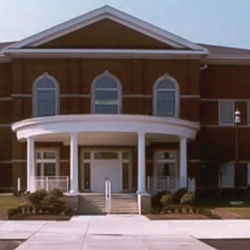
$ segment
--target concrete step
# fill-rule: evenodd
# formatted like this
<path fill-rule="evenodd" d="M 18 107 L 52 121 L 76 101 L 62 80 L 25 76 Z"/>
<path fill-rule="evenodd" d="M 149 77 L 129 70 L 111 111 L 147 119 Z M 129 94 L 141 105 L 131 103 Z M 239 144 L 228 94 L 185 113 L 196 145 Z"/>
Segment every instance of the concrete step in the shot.
<path fill-rule="evenodd" d="M 78 208 L 78 212 L 81 214 L 101 214 L 106 213 L 106 203 L 105 196 L 102 194 L 81 194 L 83 195 L 79 195 Z M 112 194 L 111 199 L 111 213 L 113 214 L 117 213 L 121 214 L 123 213 L 130 214 L 138 214 L 137 200 L 137 196 L 134 194 Z"/>

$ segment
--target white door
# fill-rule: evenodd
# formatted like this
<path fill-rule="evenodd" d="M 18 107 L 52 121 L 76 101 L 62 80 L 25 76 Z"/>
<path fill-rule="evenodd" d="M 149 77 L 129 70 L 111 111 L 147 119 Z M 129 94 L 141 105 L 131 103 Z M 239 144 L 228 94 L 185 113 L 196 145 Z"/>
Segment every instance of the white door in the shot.
<path fill-rule="evenodd" d="M 94 161 L 93 165 L 93 169 L 92 178 L 93 179 L 92 184 L 92 191 L 95 192 L 100 193 L 104 193 L 105 191 L 105 180 L 108 179 L 111 181 L 111 191 L 115 193 L 118 193 L 122 191 L 121 180 L 121 168 L 120 161 L 116 160 L 97 160 L 99 161 Z"/>

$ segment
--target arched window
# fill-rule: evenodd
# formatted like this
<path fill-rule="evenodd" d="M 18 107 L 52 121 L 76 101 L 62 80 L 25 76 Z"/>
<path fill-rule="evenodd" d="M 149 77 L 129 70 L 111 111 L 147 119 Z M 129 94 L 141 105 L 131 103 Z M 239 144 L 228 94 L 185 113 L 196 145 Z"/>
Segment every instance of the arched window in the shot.
<path fill-rule="evenodd" d="M 42 76 L 39 77 L 35 82 L 33 86 L 33 110 L 34 116 L 38 117 L 49 116 L 57 115 L 59 111 L 59 87 L 58 83 L 54 77 L 50 76 L 47 73 Z"/>
<path fill-rule="evenodd" d="M 153 102 L 154 108 L 154 115 L 158 116 L 167 117 L 178 117 L 179 113 L 179 88 L 178 84 L 175 79 L 171 77 L 168 75 L 163 75 L 165 76 L 159 78 L 156 82 L 154 86 L 154 104 Z"/>
<path fill-rule="evenodd" d="M 104 73 L 100 75 L 95 78 L 92 84 L 92 113 L 103 114 L 117 114 L 121 113 L 121 109 L 122 103 L 121 104 L 122 92 L 122 87 L 120 81 L 114 76 L 108 72 L 104 72 Z"/>

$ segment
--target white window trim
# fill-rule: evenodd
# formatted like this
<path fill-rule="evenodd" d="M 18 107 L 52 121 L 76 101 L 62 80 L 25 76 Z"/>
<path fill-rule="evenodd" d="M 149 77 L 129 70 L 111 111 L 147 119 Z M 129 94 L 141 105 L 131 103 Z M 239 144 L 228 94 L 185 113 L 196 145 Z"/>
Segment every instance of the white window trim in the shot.
<path fill-rule="evenodd" d="M 46 77 L 50 79 L 55 85 L 55 93 L 56 97 L 55 108 L 55 115 L 58 115 L 59 113 L 60 102 L 59 93 L 60 89 L 59 88 L 59 84 L 57 80 L 53 77 L 48 74 L 49 73 L 44 73 L 44 74 L 38 77 L 33 84 L 33 117 L 36 117 L 38 112 L 37 111 L 37 95 L 36 86 L 37 84 L 42 78 Z"/>
<path fill-rule="evenodd" d="M 54 163 L 55 161 L 56 165 L 56 176 L 60 176 L 60 162 L 59 149 L 55 148 L 37 148 L 35 151 L 35 176 L 37 176 L 37 163 Z M 55 152 L 56 156 L 56 158 L 54 159 L 38 159 L 36 158 L 37 152 L 42 152 L 40 153 L 49 152 Z"/>
<path fill-rule="evenodd" d="M 158 111 L 157 102 L 157 97 L 158 99 L 157 91 L 158 93 L 157 88 L 158 84 L 164 79 L 168 79 L 172 81 L 174 83 L 175 87 L 175 114 L 174 118 L 178 118 L 179 116 L 179 106 L 180 94 L 179 85 L 177 81 L 172 77 L 168 74 L 163 75 L 163 76 L 158 78 L 155 83 L 153 87 L 153 114 L 154 116 L 158 116 L 158 114 L 157 109 Z"/>
<path fill-rule="evenodd" d="M 219 126 L 233 126 L 235 125 L 234 120 L 234 116 L 233 118 L 233 122 L 231 123 L 222 123 L 221 120 L 221 103 L 226 102 L 232 102 L 233 108 L 233 114 L 235 110 L 235 101 L 230 99 L 224 99 L 226 100 L 222 100 L 218 101 L 218 122 Z"/>
<path fill-rule="evenodd" d="M 120 81 L 116 76 L 112 74 L 107 71 L 105 71 L 105 72 L 101 74 L 94 78 L 94 79 L 91 86 L 91 113 L 94 113 L 95 115 L 95 86 L 98 82 L 98 80 L 104 76 L 107 76 L 111 78 L 115 81 L 117 85 L 118 97 L 118 114 L 121 114 L 122 112 L 122 85 Z M 105 90 L 111 90 L 111 88 L 106 88 L 108 89 L 102 89 Z"/>

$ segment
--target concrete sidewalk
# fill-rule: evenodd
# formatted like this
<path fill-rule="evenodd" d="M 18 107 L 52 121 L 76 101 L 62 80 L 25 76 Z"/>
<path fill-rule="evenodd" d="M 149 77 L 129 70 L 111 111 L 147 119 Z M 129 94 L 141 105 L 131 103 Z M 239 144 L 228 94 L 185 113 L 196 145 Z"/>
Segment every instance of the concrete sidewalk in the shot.
<path fill-rule="evenodd" d="M 196 239 L 239 238 L 250 238 L 250 220 L 220 220 L 162 221 L 151 221 L 142 216 L 116 215 L 109 216 L 78 216 L 74 217 L 69 221 L 0 221 L 0 239 L 26 239 L 28 240 L 16 249 L 21 250 L 52 250 L 54 249 L 67 250 L 116 249 L 135 249 L 140 250 L 149 249 L 156 250 L 166 249 L 170 250 L 174 249 L 197 250 L 212 250 L 213 248 Z"/>

